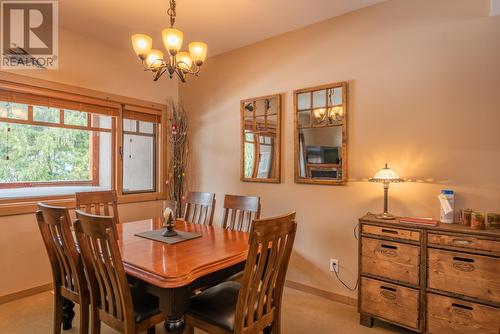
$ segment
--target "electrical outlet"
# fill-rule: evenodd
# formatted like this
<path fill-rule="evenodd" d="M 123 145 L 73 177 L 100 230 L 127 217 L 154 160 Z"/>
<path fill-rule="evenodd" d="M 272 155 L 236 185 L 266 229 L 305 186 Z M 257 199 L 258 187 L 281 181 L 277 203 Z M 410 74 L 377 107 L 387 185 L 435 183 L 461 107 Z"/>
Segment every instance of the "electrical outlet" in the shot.
<path fill-rule="evenodd" d="M 331 258 L 330 261 L 330 271 L 332 272 L 339 273 L 339 261 L 340 260 Z"/>

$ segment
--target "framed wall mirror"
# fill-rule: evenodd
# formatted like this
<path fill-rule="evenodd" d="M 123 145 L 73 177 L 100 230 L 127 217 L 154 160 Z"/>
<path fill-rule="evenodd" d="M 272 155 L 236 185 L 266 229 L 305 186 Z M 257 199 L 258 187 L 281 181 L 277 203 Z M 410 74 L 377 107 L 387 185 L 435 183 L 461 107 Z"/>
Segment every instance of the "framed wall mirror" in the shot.
<path fill-rule="evenodd" d="M 248 99 L 240 101 L 241 127 L 241 168 L 240 177 L 242 181 L 257 182 L 279 183 L 281 180 L 281 158 L 280 151 L 281 139 L 281 96 L 278 94 L 261 97 Z"/>
<path fill-rule="evenodd" d="M 337 185 L 347 182 L 347 82 L 341 82 L 332 84 L 302 89 L 294 91 L 294 121 L 295 183 L 301 183 Z"/>

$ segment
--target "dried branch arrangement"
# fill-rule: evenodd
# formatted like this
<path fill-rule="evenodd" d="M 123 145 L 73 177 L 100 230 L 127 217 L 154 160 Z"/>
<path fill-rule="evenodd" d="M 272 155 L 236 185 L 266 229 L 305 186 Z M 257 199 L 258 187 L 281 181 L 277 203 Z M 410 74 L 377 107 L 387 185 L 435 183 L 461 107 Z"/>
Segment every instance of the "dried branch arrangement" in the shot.
<path fill-rule="evenodd" d="M 177 205 L 176 210 L 178 216 L 181 216 L 181 207 L 184 197 L 187 185 L 187 179 L 186 174 L 188 158 L 187 116 L 182 104 L 171 101 L 169 104 L 167 112 L 168 116 L 168 127 L 169 133 L 167 134 L 169 142 L 169 148 L 168 152 L 169 160 L 169 170 L 167 182 L 167 187 L 168 199 L 176 202 Z"/>

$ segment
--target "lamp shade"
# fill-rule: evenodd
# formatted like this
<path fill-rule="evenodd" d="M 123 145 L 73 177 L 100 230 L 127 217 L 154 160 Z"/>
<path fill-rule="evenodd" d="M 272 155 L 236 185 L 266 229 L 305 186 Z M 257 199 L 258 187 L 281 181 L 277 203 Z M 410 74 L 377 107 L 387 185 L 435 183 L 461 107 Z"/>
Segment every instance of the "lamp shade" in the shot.
<path fill-rule="evenodd" d="M 163 65 L 163 54 L 160 50 L 152 49 L 147 55 L 146 60 L 146 64 L 149 68 L 153 69 L 157 69 Z"/>
<path fill-rule="evenodd" d="M 181 69 L 185 71 L 187 71 L 191 69 L 192 64 L 192 60 L 189 53 L 185 51 L 181 51 L 183 52 L 179 52 L 176 56 L 177 66 Z"/>
<path fill-rule="evenodd" d="M 162 31 L 162 36 L 165 47 L 172 56 L 176 55 L 179 51 L 181 48 L 183 40 L 183 32 L 179 30 L 172 28 L 167 28 Z"/>
<path fill-rule="evenodd" d="M 152 45 L 152 39 L 150 36 L 143 34 L 133 34 L 131 37 L 132 45 L 137 56 L 138 56 L 142 59 L 145 59 L 147 54 L 151 51 Z"/>
<path fill-rule="evenodd" d="M 199 66 L 202 65 L 206 58 L 207 52 L 207 44 L 202 42 L 193 42 L 189 44 L 189 51 L 191 58 L 195 64 Z"/>
<path fill-rule="evenodd" d="M 404 179 L 400 178 L 400 177 L 397 172 L 388 167 L 387 163 L 386 163 L 384 168 L 380 170 L 375 174 L 373 178 L 369 179 L 370 182 L 404 182 Z"/>

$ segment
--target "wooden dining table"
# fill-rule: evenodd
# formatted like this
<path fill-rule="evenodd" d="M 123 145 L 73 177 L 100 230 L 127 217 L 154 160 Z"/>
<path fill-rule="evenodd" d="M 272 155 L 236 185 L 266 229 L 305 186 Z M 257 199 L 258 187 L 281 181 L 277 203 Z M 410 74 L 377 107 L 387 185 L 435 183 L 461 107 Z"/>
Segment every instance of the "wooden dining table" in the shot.
<path fill-rule="evenodd" d="M 134 234 L 163 228 L 160 217 L 146 220 L 118 224 L 118 242 L 125 270 L 130 283 L 140 287 L 152 294 L 159 297 L 159 305 L 166 318 L 165 329 L 168 333 L 182 333 L 184 326 L 184 315 L 189 303 L 189 299 L 196 290 L 214 285 L 243 270 L 248 251 L 248 233 L 228 230 L 220 227 L 187 223 L 180 220 L 176 222 L 175 230 L 197 233 L 202 235 L 197 238 L 173 244 L 169 244 L 137 236 Z M 74 312 L 70 310 L 73 314 L 68 314 L 70 328 Z"/>

